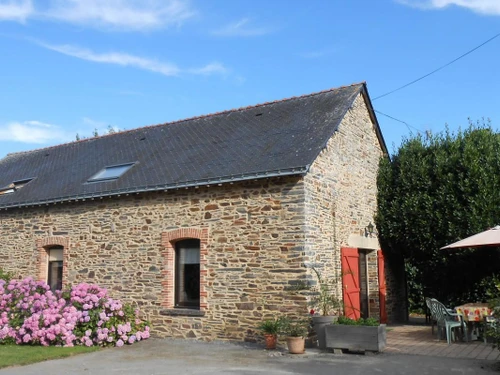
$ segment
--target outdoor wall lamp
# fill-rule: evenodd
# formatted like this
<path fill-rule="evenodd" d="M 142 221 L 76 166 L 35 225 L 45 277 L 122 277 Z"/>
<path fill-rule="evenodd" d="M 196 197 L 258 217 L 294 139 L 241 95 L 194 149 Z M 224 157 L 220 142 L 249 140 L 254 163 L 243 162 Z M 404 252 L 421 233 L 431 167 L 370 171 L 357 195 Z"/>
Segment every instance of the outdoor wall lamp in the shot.
<path fill-rule="evenodd" d="M 370 222 L 365 228 L 365 237 L 373 237 L 374 233 L 376 236 L 376 233 L 374 225 Z"/>

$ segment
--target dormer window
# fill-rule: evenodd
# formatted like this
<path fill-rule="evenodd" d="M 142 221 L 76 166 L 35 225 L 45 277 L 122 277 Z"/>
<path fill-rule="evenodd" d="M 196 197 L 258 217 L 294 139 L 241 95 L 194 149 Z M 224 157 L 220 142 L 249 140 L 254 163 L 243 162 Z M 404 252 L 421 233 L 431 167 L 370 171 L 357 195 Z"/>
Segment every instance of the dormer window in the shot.
<path fill-rule="evenodd" d="M 100 171 L 90 178 L 87 182 L 97 182 L 117 179 L 130 169 L 135 163 L 126 163 L 128 164 L 123 164 L 111 166 L 106 167 Z"/>
<path fill-rule="evenodd" d="M 25 185 L 30 182 L 34 178 L 29 178 L 27 179 L 19 180 L 15 181 L 8 185 L 0 189 L 0 195 L 9 194 L 14 193 L 15 191 L 20 189 Z"/>

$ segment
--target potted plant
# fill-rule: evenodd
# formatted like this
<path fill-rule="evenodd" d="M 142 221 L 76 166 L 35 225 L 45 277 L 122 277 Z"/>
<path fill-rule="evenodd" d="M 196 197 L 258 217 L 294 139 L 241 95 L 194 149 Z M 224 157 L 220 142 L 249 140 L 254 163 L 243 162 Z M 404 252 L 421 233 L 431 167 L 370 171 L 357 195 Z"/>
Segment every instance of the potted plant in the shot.
<path fill-rule="evenodd" d="M 371 318 L 354 320 L 347 317 L 340 316 L 336 322 L 325 327 L 326 341 L 326 347 L 334 349 L 344 349 L 356 351 L 374 351 L 376 352 L 383 351 L 386 345 L 386 328 L 385 324 L 379 324 L 378 320 Z"/>
<path fill-rule="evenodd" d="M 291 320 L 288 318 L 284 318 L 282 322 L 282 331 L 286 336 L 286 340 L 289 353 L 294 354 L 303 354 L 305 350 L 305 338 L 307 334 L 308 330 L 308 322 L 305 320 Z"/>
<path fill-rule="evenodd" d="M 278 318 L 272 319 L 267 319 L 260 323 L 258 329 L 262 332 L 265 339 L 266 349 L 272 349 L 270 350 L 276 349 L 277 337 L 281 329 L 282 325 L 282 319 Z"/>
<path fill-rule="evenodd" d="M 343 307 L 341 300 L 337 298 L 336 293 L 338 282 L 337 278 L 330 279 L 324 278 L 316 268 L 311 268 L 315 274 L 318 284 L 310 288 L 313 292 L 310 301 L 312 319 L 318 342 L 318 347 L 323 350 L 326 349 L 325 326 L 329 324 L 334 323 L 342 311 Z"/>

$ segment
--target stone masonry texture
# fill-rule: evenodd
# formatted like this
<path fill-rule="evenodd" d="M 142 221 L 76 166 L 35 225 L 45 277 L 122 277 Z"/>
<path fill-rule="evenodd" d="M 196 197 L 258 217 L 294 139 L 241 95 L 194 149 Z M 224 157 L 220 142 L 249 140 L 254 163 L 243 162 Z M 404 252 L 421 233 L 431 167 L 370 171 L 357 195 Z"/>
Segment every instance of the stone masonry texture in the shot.
<path fill-rule="evenodd" d="M 21 209 L 11 209 L 0 212 L 0 231 L 4 248 L 0 256 L 0 267 L 20 277 L 46 278 L 47 249 L 54 245 L 64 246 L 64 286 L 81 282 L 96 283 L 108 289 L 113 297 L 138 307 L 145 318 L 150 319 L 155 335 L 163 337 L 172 336 L 207 340 L 228 339 L 253 341 L 261 339 L 256 327 L 262 320 L 283 314 L 304 315 L 308 310 L 307 294 L 290 290 L 299 282 L 312 282 L 314 277 L 309 266 L 314 265 L 327 277 L 335 278 L 341 274 L 340 248 L 347 245 L 349 234 L 360 233 L 372 221 L 376 208 L 376 174 L 382 151 L 364 100 L 361 93 L 305 176 L 262 179 L 223 185 L 146 193 Z M 200 260 L 200 310 L 193 312 L 173 309 L 174 241 L 185 238 L 199 238 L 201 243 Z M 370 301 L 370 315 L 378 318 L 379 310 L 376 250 L 367 255 Z M 337 293 L 341 297 L 342 285 L 339 281 Z"/>
<path fill-rule="evenodd" d="M 341 123 L 338 130 L 330 139 L 325 148 L 315 161 L 305 178 L 306 196 L 305 200 L 306 220 L 306 260 L 317 267 L 323 276 L 332 280 L 340 280 L 342 276 L 340 251 L 341 247 L 349 247 L 347 240 L 350 234 L 363 232 L 365 227 L 372 221 L 376 210 L 376 179 L 379 161 L 383 154 L 363 97 L 359 95 Z M 370 301 L 370 315 L 379 319 L 379 306 L 376 250 L 367 254 Z M 338 282 L 338 298 L 342 297 L 342 283 Z"/>

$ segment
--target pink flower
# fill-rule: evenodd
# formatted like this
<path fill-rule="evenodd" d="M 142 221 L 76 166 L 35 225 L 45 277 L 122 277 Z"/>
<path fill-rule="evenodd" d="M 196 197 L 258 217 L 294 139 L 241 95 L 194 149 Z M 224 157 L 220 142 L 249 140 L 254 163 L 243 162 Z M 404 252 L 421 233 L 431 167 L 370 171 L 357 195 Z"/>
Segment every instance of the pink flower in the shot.
<path fill-rule="evenodd" d="M 47 283 L 34 281 L 31 277 L 23 280 L 12 280 L 8 285 L 0 279 L 0 342 L 10 337 L 18 344 L 31 344 L 67 346 L 78 344 L 89 346 L 110 344 L 116 341 L 116 346 L 122 346 L 126 343 L 130 344 L 150 336 L 149 327 L 144 327 L 144 332 L 138 331 L 136 326 L 142 323 L 137 309 L 133 315 L 128 317 L 123 311 L 124 306 L 120 301 L 109 298 L 107 291 L 96 285 L 91 285 L 83 283 L 75 286 L 70 290 L 68 299 L 64 299 L 61 292 L 52 293 Z M 110 318 L 116 319 L 119 317 L 120 324 L 112 324 Z M 82 332 L 83 327 L 87 328 L 81 337 L 73 332 Z M 14 327 L 9 326 L 11 321 L 20 322 Z M 101 318 L 92 321 L 91 317 Z"/>

